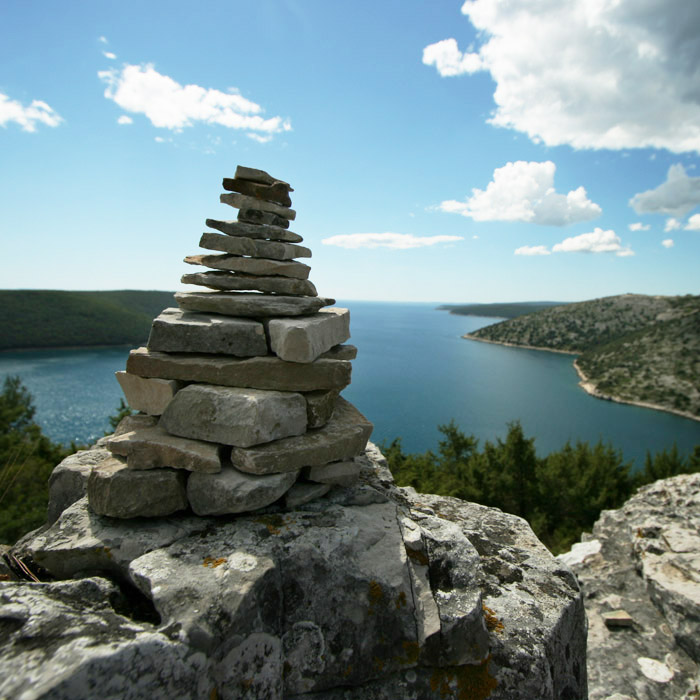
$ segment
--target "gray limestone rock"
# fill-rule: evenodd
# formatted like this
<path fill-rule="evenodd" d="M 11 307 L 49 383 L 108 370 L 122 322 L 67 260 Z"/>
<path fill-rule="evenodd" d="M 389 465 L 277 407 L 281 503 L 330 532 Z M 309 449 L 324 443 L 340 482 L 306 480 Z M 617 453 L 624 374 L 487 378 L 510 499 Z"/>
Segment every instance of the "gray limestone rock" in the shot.
<path fill-rule="evenodd" d="M 145 378 L 130 374 L 124 371 L 119 371 L 115 374 L 125 396 L 127 403 L 131 409 L 155 416 L 160 416 L 175 394 L 183 386 L 179 381 Z"/>
<path fill-rule="evenodd" d="M 187 284 L 194 284 L 224 291 L 256 291 L 286 295 L 317 296 L 317 290 L 311 281 L 280 277 L 264 277 L 239 273 L 233 273 L 226 271 L 215 271 L 211 272 L 186 274 L 181 277 L 181 282 Z"/>
<path fill-rule="evenodd" d="M 297 261 L 279 261 L 257 258 L 250 258 L 223 254 L 225 255 L 194 255 L 185 257 L 184 262 L 195 265 L 201 265 L 209 268 L 244 273 L 261 276 L 281 276 L 304 280 L 308 278 L 310 267 Z"/>
<path fill-rule="evenodd" d="M 212 219 L 208 218 L 205 222 L 207 226 L 214 228 L 227 235 L 232 236 L 242 236 L 255 239 L 274 240 L 292 243 L 301 243 L 304 239 L 298 234 L 277 226 L 273 226 L 265 224 L 250 224 L 237 221 Z"/>
<path fill-rule="evenodd" d="M 127 363 L 127 371 L 140 376 L 155 377 L 226 386 L 233 386 L 280 391 L 295 391 L 306 392 L 318 390 L 341 389 L 348 385 L 351 379 L 351 362 L 343 360 L 320 358 L 311 364 L 287 363 L 274 356 L 255 357 L 242 359 L 226 356 L 180 353 L 182 354 L 150 352 L 145 348 L 139 348 L 131 351 Z"/>
<path fill-rule="evenodd" d="M 342 486 L 346 487 L 354 485 L 358 480 L 360 473 L 360 467 L 359 463 L 353 460 L 347 460 L 306 468 L 304 471 L 304 477 L 308 480 L 325 484 Z"/>
<path fill-rule="evenodd" d="M 307 429 L 306 402 L 300 393 L 273 391 L 233 387 L 192 384 L 181 390 L 169 405 L 160 420 L 160 425 L 170 434 L 245 448 L 279 439 L 303 434 Z"/>
<path fill-rule="evenodd" d="M 307 404 L 307 426 L 309 429 L 322 427 L 329 421 L 333 414 L 339 393 L 336 389 L 328 391 L 322 391 L 308 392 L 304 394 Z"/>
<path fill-rule="evenodd" d="M 108 450 L 101 447 L 85 450 L 81 450 L 67 457 L 56 466 L 49 477 L 49 499 L 47 517 L 48 525 L 53 524 L 65 509 L 86 495 L 88 477 L 95 466 L 110 458 L 110 454 Z"/>
<path fill-rule="evenodd" d="M 323 307 L 334 304 L 336 300 L 323 297 L 306 297 L 273 295 L 238 292 L 176 292 L 175 297 L 176 301 L 181 308 L 187 311 L 214 313 L 231 316 L 256 317 L 283 316 L 295 316 L 315 313 Z"/>
<path fill-rule="evenodd" d="M 331 308 L 318 310 L 315 314 L 298 318 L 272 318 L 265 321 L 271 349 L 281 359 L 292 362 L 310 363 L 325 352 L 350 338 L 350 314 L 348 309 Z"/>
<path fill-rule="evenodd" d="M 590 700 L 603 700 L 615 694 L 634 696 L 635 700 L 671 700 L 694 697 L 700 677 L 700 502 L 700 474 L 695 473 L 662 480 L 642 488 L 619 509 L 604 511 L 585 540 L 559 559 L 569 561 L 581 584 L 589 622 L 587 665 L 590 685 Z M 626 611 L 627 626 L 609 628 L 610 613 Z"/>
<path fill-rule="evenodd" d="M 129 468 L 140 470 L 167 467 L 197 472 L 214 473 L 221 471 L 223 446 L 216 444 L 172 435 L 159 425 L 127 432 L 107 439 L 106 446 L 113 454 L 125 457 Z"/>
<path fill-rule="evenodd" d="M 148 349 L 159 352 L 211 353 L 247 357 L 266 355 L 268 350 L 263 323 L 249 319 L 227 317 L 217 314 L 190 312 L 168 307 L 153 322 L 148 342 Z"/>
<path fill-rule="evenodd" d="M 250 208 L 244 208 L 239 210 L 237 218 L 239 222 L 263 225 L 268 225 L 283 228 L 288 228 L 290 223 L 288 219 L 269 212 L 262 211 L 258 209 Z"/>
<path fill-rule="evenodd" d="M 308 431 L 303 435 L 281 439 L 270 443 L 249 448 L 233 447 L 231 457 L 233 465 L 240 470 L 248 473 L 261 474 L 275 473 L 300 469 L 307 466 L 316 466 L 347 459 L 359 454 L 364 450 L 372 431 L 373 426 L 354 406 L 339 396 L 334 415 L 324 427 Z"/>
<path fill-rule="evenodd" d="M 277 504 L 266 511 L 218 520 L 183 516 L 130 523 L 101 517 L 87 511 L 84 499 L 67 509 L 53 526 L 24 541 L 26 552 L 56 576 L 70 576 L 102 565 L 123 580 L 131 580 L 152 603 L 161 618 L 161 631 L 195 654 L 205 654 L 207 663 L 199 677 L 207 681 L 196 697 L 300 699 L 312 693 L 325 700 L 393 700 L 407 698 L 487 697 L 491 700 L 549 700 L 586 697 L 585 622 L 580 592 L 572 573 L 549 554 L 522 519 L 471 503 L 395 488 L 381 454 L 371 445 L 362 461 L 361 483 L 285 512 Z M 31 687 L 31 673 L 25 673 L 21 654 L 12 659 L 17 687 Z M 77 691 L 70 700 L 87 700 L 95 695 Z M 468 657 L 477 663 L 438 666 Z M 46 649 L 47 632 L 32 648 Z M 109 666 L 101 672 L 111 678 Z"/>
<path fill-rule="evenodd" d="M 321 355 L 321 358 L 329 359 L 344 360 L 348 361 L 356 359 L 357 353 L 357 349 L 355 346 L 348 344 L 344 344 L 340 345 L 337 345 Z"/>
<path fill-rule="evenodd" d="M 98 697 L 107 700 L 150 698 L 157 700 L 197 700 L 209 696 L 214 684 L 207 676 L 208 663 L 204 654 L 195 652 L 183 642 L 169 638 L 150 623 L 136 621 L 114 611 L 115 600 L 119 607 L 128 610 L 128 604 L 116 585 L 104 579 L 96 578 L 50 583 L 0 583 L 0 621 L 3 631 L 0 641 L 0 697 L 21 700 L 85 700 Z"/>
<path fill-rule="evenodd" d="M 242 237 L 235 237 L 222 234 L 204 232 L 200 238 L 199 247 L 235 255 L 278 260 L 282 261 L 302 257 L 311 258 L 312 254 L 309 248 L 295 244 Z"/>
<path fill-rule="evenodd" d="M 114 457 L 110 457 L 94 467 L 88 478 L 87 487 L 87 495 L 91 509 L 98 514 L 116 518 L 153 517 L 166 516 L 188 507 L 185 490 L 187 473 L 170 469 L 159 469 L 144 471 L 129 469 L 125 463 Z"/>
<path fill-rule="evenodd" d="M 251 197 L 277 203 L 285 207 L 291 207 L 292 202 L 289 196 L 289 187 L 286 183 L 278 182 L 271 184 L 263 184 L 246 179 L 236 178 L 224 178 L 222 185 L 225 190 L 239 193 Z"/>
<path fill-rule="evenodd" d="M 310 502 L 326 495 L 331 488 L 329 484 L 312 483 L 296 482 L 285 495 L 285 508 L 292 509 Z"/>
<path fill-rule="evenodd" d="M 239 209 L 256 209 L 266 213 L 270 213 L 288 220 L 294 220 L 296 217 L 296 213 L 293 209 L 274 203 L 235 193 L 225 193 L 220 195 L 220 202 Z"/>
<path fill-rule="evenodd" d="M 286 187 L 288 191 L 294 191 L 290 184 L 268 174 L 266 171 L 254 168 L 238 165 L 235 174 L 235 178 L 239 180 L 246 180 L 267 185 L 282 185 Z"/>
<path fill-rule="evenodd" d="M 298 472 L 291 472 L 261 476 L 245 474 L 229 466 L 216 475 L 193 474 L 188 481 L 187 494 L 191 509 L 198 515 L 221 515 L 247 512 L 259 509 L 274 503 L 290 489 L 298 476 Z"/>

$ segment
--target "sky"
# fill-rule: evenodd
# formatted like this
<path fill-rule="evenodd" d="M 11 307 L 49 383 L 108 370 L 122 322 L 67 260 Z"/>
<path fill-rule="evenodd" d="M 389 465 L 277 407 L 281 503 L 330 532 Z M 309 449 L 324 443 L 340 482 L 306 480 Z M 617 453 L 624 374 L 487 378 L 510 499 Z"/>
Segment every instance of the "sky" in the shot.
<path fill-rule="evenodd" d="M 576 301 L 623 293 L 700 294 L 700 3 L 683 0 L 461 0 L 355 0 L 352 4 L 319 0 L 88 1 L 0 0 L 0 287 L 7 289 L 198 289 L 180 283 L 181 274 L 198 271 L 182 259 L 196 253 L 206 218 L 235 219 L 237 211 L 219 201 L 222 177 L 233 177 L 237 164 L 258 168 L 292 184 L 296 217 L 291 227 L 313 251 L 311 278 L 322 295 L 348 300 L 452 302 Z"/>

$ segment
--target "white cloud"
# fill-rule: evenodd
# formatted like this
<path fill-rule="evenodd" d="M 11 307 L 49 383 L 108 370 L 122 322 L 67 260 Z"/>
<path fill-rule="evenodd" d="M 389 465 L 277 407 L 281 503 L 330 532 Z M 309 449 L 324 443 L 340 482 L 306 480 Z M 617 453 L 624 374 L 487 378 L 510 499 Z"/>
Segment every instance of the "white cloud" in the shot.
<path fill-rule="evenodd" d="M 549 255 L 551 254 L 547 247 L 542 245 L 537 246 L 524 246 L 517 248 L 514 252 L 515 255 L 532 256 L 538 256 Z"/>
<path fill-rule="evenodd" d="M 54 127 L 58 126 L 63 120 L 47 103 L 37 100 L 33 100 L 29 106 L 23 106 L 19 101 L 10 99 L 7 95 L 0 93 L 0 126 L 5 127 L 8 123 L 15 122 L 26 132 L 35 132 L 37 124 L 41 123 L 47 126 Z"/>
<path fill-rule="evenodd" d="M 700 46 L 695 29 L 700 25 L 700 3 L 686 0 L 546 0 L 535 2 L 531 0 L 466 0 L 461 9 L 477 30 L 481 43 L 474 51 L 463 53 L 448 39 L 425 48 L 423 61 L 435 66 L 441 75 L 455 75 L 480 69 L 489 72 L 496 85 L 494 96 L 496 107 L 489 123 L 523 132 L 533 140 L 552 146 L 566 144 L 579 148 L 666 148 L 674 152 L 700 151 Z"/>
<path fill-rule="evenodd" d="M 620 239 L 613 230 L 606 230 L 596 227 L 593 232 L 581 234 L 577 236 L 567 238 L 560 243 L 554 245 L 552 249 L 555 252 L 598 253 L 614 253 L 618 256 L 623 257 L 633 256 L 634 252 L 629 247 L 623 248 Z"/>
<path fill-rule="evenodd" d="M 554 188 L 555 163 L 548 161 L 540 163 L 534 162 L 516 161 L 494 170 L 493 179 L 484 190 L 473 188 L 471 197 L 462 202 L 452 200 L 444 201 L 438 206 L 442 211 L 460 214 L 478 221 L 513 221 L 560 226 L 596 218 L 602 213 L 601 208 L 587 198 L 586 190 L 581 186 L 565 195 L 557 193 Z"/>
<path fill-rule="evenodd" d="M 117 58 L 116 54 L 112 53 L 114 52 L 103 51 L 103 56 L 111 60 L 113 60 Z"/>
<path fill-rule="evenodd" d="M 638 213 L 661 213 L 680 217 L 684 215 L 700 203 L 700 177 L 688 177 L 682 164 L 678 163 L 673 165 L 669 168 L 666 181 L 654 189 L 636 194 L 629 201 L 630 206 Z"/>
<path fill-rule="evenodd" d="M 685 230 L 696 231 L 700 231 L 700 214 L 693 214 L 689 219 L 685 227 Z"/>
<path fill-rule="evenodd" d="M 261 106 L 243 97 L 234 90 L 223 92 L 216 89 L 208 89 L 195 85 L 181 85 L 171 78 L 158 72 L 150 65 L 125 65 L 121 70 L 115 69 L 99 72 L 98 77 L 107 84 L 104 97 L 112 100 L 128 112 L 145 115 L 155 127 L 179 131 L 196 123 L 216 124 L 230 128 L 271 135 L 292 129 L 289 121 L 278 116 L 266 119 L 260 116 L 263 111 Z"/>
<path fill-rule="evenodd" d="M 681 229 L 681 222 L 672 217 L 667 219 L 664 228 L 664 232 L 669 232 L 675 230 Z"/>
<path fill-rule="evenodd" d="M 422 61 L 426 65 L 434 65 L 441 76 L 446 77 L 460 75 L 466 73 L 473 73 L 483 68 L 481 59 L 478 54 L 470 53 L 464 54 L 459 50 L 457 42 L 454 38 L 449 38 L 428 46 L 424 48 Z"/>
<path fill-rule="evenodd" d="M 104 36 L 100 36 L 98 39 L 99 42 L 104 44 L 108 44 L 109 43 L 106 37 Z"/>
<path fill-rule="evenodd" d="M 268 133 L 266 134 L 248 133 L 247 136 L 253 140 L 259 143 L 267 143 L 271 141 L 274 135 Z"/>
<path fill-rule="evenodd" d="M 368 248 L 376 248 L 383 247 L 393 249 L 410 249 L 431 246 L 441 243 L 448 243 L 464 239 L 459 236 L 441 235 L 426 237 L 421 237 L 410 234 L 388 233 L 359 233 L 333 236 L 322 240 L 323 244 L 349 249 Z"/>
<path fill-rule="evenodd" d="M 645 225 L 640 222 L 636 222 L 629 225 L 629 227 L 628 227 L 630 231 L 646 231 L 650 229 L 650 225 Z"/>
<path fill-rule="evenodd" d="M 666 239 L 662 241 L 662 245 L 666 248 L 670 248 L 674 246 L 674 241 L 671 239 Z"/>
<path fill-rule="evenodd" d="M 122 115 L 117 119 L 117 123 L 121 125 L 125 125 L 132 124 L 134 120 L 130 117 L 126 115 Z"/>

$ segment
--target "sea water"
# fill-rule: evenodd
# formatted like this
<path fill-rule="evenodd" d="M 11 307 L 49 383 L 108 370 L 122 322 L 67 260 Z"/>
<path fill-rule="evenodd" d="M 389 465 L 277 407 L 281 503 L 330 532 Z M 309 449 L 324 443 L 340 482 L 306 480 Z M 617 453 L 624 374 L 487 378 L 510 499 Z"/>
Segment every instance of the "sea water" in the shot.
<path fill-rule="evenodd" d="M 595 399 L 579 389 L 572 356 L 513 348 L 464 339 L 460 336 L 498 319 L 453 315 L 436 309 L 437 304 L 339 301 L 337 305 L 351 309 L 351 342 L 358 347 L 358 357 L 353 363 L 352 384 L 342 393 L 375 424 L 372 440 L 378 443 L 400 437 L 405 451 L 435 450 L 440 436 L 437 426 L 454 420 L 462 431 L 484 441 L 505 437 L 508 422 L 520 420 L 526 436 L 536 438 L 535 445 L 540 456 L 562 447 L 566 441 L 604 442 L 622 450 L 625 457 L 641 467 L 647 450 L 654 452 L 676 444 L 684 454 L 700 443 L 700 423 L 667 413 Z M 129 347 L 0 353 L 0 375 L 19 375 L 35 399 L 37 422 L 51 439 L 66 443 L 91 443 L 110 429 L 108 417 L 116 413 L 122 394 L 113 372 L 124 369 Z"/>

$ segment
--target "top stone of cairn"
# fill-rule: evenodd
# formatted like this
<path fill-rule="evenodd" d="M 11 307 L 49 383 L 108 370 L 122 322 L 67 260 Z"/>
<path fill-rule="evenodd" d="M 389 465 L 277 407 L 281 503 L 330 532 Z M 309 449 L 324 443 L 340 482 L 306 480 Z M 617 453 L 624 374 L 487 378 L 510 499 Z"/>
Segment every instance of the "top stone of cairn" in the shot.
<path fill-rule="evenodd" d="M 293 190 L 288 183 L 274 178 L 264 171 L 239 165 L 234 178 L 223 178 L 223 188 L 229 191 L 235 192 L 248 197 L 278 204 L 285 207 L 291 207 L 291 200 L 288 193 Z"/>

